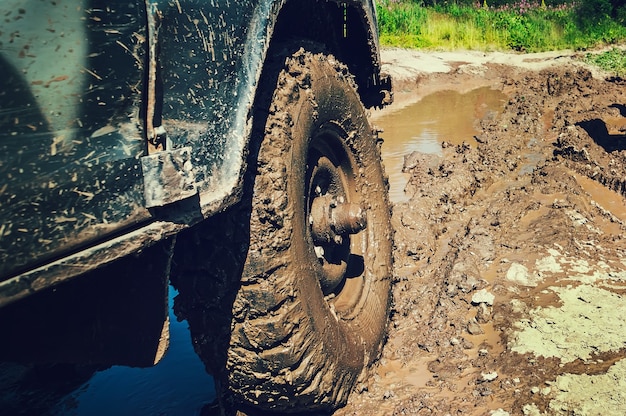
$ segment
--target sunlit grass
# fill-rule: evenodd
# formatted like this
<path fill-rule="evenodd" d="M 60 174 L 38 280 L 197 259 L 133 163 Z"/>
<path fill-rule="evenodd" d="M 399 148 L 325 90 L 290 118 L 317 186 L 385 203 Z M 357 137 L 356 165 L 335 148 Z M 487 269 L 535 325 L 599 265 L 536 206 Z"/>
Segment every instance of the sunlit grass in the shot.
<path fill-rule="evenodd" d="M 428 43 L 438 48 L 463 49 L 491 49 L 498 48 L 500 42 L 499 33 L 492 28 L 484 28 L 477 25 L 475 21 L 471 20 L 459 23 L 451 17 L 441 13 L 433 13 L 431 17 L 427 22 L 423 30 L 423 34 Z"/>
<path fill-rule="evenodd" d="M 448 50 L 455 49 L 486 50 L 505 49 L 501 46 L 503 41 L 499 32 L 491 28 L 485 29 L 478 26 L 472 21 L 459 23 L 452 18 L 442 13 L 428 12 L 428 18 L 414 32 L 406 33 L 380 33 L 381 44 L 391 46 L 410 48 L 444 49 Z"/>
<path fill-rule="evenodd" d="M 435 7 L 423 7 L 414 2 L 399 0 L 382 0 L 377 4 L 381 43 L 385 45 L 409 48 L 495 50 L 510 50 L 531 52 L 560 49 L 583 49 L 599 45 L 626 41 L 626 28 L 610 20 L 606 20 L 592 26 L 579 27 L 575 8 L 571 5 L 562 5 L 554 7 L 547 7 L 538 3 L 531 4 L 524 0 L 520 3 L 496 9 L 479 6 L 462 6 L 454 4 Z"/>
<path fill-rule="evenodd" d="M 616 48 L 612 48 L 611 50 L 597 54 L 592 54 L 590 53 L 586 54 L 583 60 L 588 63 L 596 65 L 604 70 L 621 77 L 626 76 L 626 51 Z"/>

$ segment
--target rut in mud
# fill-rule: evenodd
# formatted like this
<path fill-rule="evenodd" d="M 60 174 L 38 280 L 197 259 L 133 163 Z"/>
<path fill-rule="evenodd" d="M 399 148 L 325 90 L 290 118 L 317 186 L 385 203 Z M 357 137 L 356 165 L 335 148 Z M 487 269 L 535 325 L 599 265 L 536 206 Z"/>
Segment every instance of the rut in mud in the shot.
<path fill-rule="evenodd" d="M 492 65 L 487 71 L 508 99 L 502 112 L 490 112 L 479 122 L 475 144 L 442 143 L 442 155 L 415 153 L 406 155 L 404 167 L 409 176 L 406 192 L 407 201 L 394 205 L 393 222 L 395 231 L 394 302 L 389 337 L 381 358 L 368 380 L 351 396 L 349 404 L 335 415 L 490 415 L 565 415 L 620 414 L 626 406 L 626 253 L 626 111 L 625 82 L 620 79 L 594 77 L 589 70 L 568 64 L 538 71 Z M 453 73 L 434 76 L 449 81 L 466 74 Z"/>

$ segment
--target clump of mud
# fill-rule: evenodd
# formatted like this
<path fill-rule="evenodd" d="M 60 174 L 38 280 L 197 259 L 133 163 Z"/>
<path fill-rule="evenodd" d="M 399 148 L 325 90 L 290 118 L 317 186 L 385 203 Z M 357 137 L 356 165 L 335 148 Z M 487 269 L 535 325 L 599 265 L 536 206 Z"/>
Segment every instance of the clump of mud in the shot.
<path fill-rule="evenodd" d="M 338 415 L 420 415 L 424 414 L 505 415 L 566 415 L 619 414 L 626 406 L 626 325 L 623 318 L 626 314 L 626 111 L 623 80 L 597 79 L 580 67 L 560 67 L 536 72 L 517 72 L 511 69 L 501 83 L 509 99 L 502 113 L 492 114 L 481 122 L 476 146 L 443 144 L 443 156 L 415 153 L 405 156 L 405 170 L 410 176 L 406 191 L 410 201 L 394 205 L 393 222 L 396 232 L 394 305 L 387 345 L 377 367 Z"/>

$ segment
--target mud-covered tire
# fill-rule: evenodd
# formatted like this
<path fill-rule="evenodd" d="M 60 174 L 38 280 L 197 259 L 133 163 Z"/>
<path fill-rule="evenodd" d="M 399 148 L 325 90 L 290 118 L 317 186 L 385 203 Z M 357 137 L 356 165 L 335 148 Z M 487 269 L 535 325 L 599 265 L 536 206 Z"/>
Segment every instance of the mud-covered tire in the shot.
<path fill-rule="evenodd" d="M 362 372 L 379 355 L 385 335 L 390 300 L 392 235 L 387 190 L 375 135 L 372 131 L 348 70 L 331 56 L 300 50 L 279 63 L 272 76 L 265 78 L 263 87 L 273 93 L 254 115 L 257 128 L 251 143 L 249 172 L 241 203 L 179 238 L 178 254 L 174 262 L 173 281 L 180 291 L 175 306 L 178 317 L 188 320 L 196 350 L 216 379 L 224 403 L 235 402 L 277 412 L 329 411 L 343 405 Z"/>
<path fill-rule="evenodd" d="M 310 53 L 301 49 L 287 60 L 278 78 L 258 154 L 250 220 L 250 244 L 242 275 L 241 286 L 234 300 L 232 330 L 227 360 L 228 380 L 231 390 L 247 402 L 276 410 L 331 409 L 344 404 L 363 369 L 377 357 L 384 339 L 390 299 L 392 234 L 386 188 L 377 144 L 347 68 L 330 56 Z M 358 222 L 358 207 L 366 213 L 367 227 L 361 231 L 355 226 L 347 232 L 339 225 L 318 224 L 334 209 L 341 208 L 349 218 L 343 222 Z M 318 197 L 327 210 L 313 213 Z"/>

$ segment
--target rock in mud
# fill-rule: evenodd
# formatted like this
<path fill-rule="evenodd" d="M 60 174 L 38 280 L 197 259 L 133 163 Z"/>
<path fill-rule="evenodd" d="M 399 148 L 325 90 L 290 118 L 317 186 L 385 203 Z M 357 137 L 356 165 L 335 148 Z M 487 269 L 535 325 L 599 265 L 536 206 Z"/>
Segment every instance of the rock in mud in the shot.
<path fill-rule="evenodd" d="M 471 300 L 473 304 L 477 305 L 481 304 L 485 304 L 489 306 L 493 305 L 496 296 L 489 292 L 485 289 L 481 289 L 472 295 L 472 299 Z"/>

